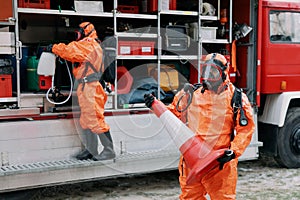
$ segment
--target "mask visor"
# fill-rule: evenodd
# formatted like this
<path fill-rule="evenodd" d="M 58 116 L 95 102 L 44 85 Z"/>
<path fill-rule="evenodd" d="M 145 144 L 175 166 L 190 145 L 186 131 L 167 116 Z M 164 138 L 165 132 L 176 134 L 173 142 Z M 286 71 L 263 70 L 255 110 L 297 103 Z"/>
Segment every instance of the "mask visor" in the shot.
<path fill-rule="evenodd" d="M 222 79 L 222 72 L 220 68 L 216 65 L 212 63 L 206 63 L 208 64 L 203 64 L 201 68 L 201 78 L 200 76 L 201 81 L 217 82 L 218 81 Z"/>

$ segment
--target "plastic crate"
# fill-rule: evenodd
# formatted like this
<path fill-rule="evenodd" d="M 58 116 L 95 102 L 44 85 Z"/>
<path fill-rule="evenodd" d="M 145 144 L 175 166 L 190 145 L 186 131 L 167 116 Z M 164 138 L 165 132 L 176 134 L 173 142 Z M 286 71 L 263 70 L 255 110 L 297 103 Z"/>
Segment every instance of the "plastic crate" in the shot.
<path fill-rule="evenodd" d="M 121 55 L 139 55 L 139 45 L 137 41 L 118 41 L 118 54 Z"/>
<path fill-rule="evenodd" d="M 209 40 L 215 40 L 216 38 L 216 30 L 219 28 L 215 27 L 201 27 L 201 33 L 202 39 Z"/>
<path fill-rule="evenodd" d="M 0 97 L 12 97 L 12 80 L 11 75 L 1 74 L 0 75 L 0 89 L 1 87 L 0 93 Z"/>
<path fill-rule="evenodd" d="M 177 6 L 177 0 L 162 0 L 162 10 L 176 10 Z M 158 10 L 158 0 L 148 0 L 148 12 L 157 12 Z"/>
<path fill-rule="evenodd" d="M 138 41 L 139 47 L 138 54 L 141 55 L 154 55 L 154 50 L 155 42 L 153 41 L 140 41 L 139 43 Z"/>
<path fill-rule="evenodd" d="M 75 0 L 74 2 L 75 10 L 78 12 L 101 12 L 105 11 L 103 9 L 103 1 L 83 1 Z"/>
<path fill-rule="evenodd" d="M 46 9 L 50 9 L 50 0 L 19 0 L 19 4 L 18 7 L 25 8 L 35 8 Z"/>
<path fill-rule="evenodd" d="M 139 12 L 139 7 L 137 6 L 131 6 L 123 5 L 119 5 L 118 7 L 118 11 L 122 13 L 127 13 L 138 14 Z"/>
<path fill-rule="evenodd" d="M 153 41 L 119 41 L 118 44 L 118 54 L 121 55 L 154 55 L 154 50 L 155 42 Z"/>

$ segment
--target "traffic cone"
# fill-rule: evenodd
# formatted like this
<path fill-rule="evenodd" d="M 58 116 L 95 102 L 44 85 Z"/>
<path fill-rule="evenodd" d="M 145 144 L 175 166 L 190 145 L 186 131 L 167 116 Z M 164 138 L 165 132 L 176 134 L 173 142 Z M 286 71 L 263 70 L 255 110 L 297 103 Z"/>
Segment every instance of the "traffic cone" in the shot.
<path fill-rule="evenodd" d="M 182 154 L 187 165 L 190 169 L 190 172 L 187 178 L 187 184 L 192 184 L 198 181 L 206 174 L 211 170 L 219 165 L 217 158 L 221 157 L 226 149 L 213 150 L 209 145 L 198 137 L 181 121 L 172 113 L 171 113 L 161 101 L 155 99 L 152 105 L 152 110 L 161 121 L 164 126 L 175 144 L 179 149 Z"/>

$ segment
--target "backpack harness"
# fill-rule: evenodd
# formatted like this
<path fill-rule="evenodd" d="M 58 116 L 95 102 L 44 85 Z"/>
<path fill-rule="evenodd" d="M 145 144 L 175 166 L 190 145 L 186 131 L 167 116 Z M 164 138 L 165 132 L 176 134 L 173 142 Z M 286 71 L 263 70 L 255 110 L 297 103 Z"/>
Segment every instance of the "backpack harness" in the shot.
<path fill-rule="evenodd" d="M 99 81 L 102 75 L 102 73 L 100 70 L 98 73 L 96 69 L 89 61 L 85 63 L 85 68 L 83 72 L 82 76 L 78 81 L 78 82 L 83 84 L 82 90 L 84 90 L 85 84 L 86 83 L 90 82 Z M 87 76 L 86 75 L 89 67 L 95 72 Z M 102 65 L 103 67 L 103 62 Z"/>
<path fill-rule="evenodd" d="M 85 68 L 80 79 L 79 78 L 78 82 L 83 84 L 82 89 L 83 92 L 85 85 L 85 83 L 91 82 L 98 81 L 101 79 L 102 75 L 102 73 L 100 69 L 99 73 L 96 69 L 93 64 L 88 61 L 86 62 L 85 63 Z M 87 76 L 86 75 L 89 67 L 95 72 Z M 95 40 L 100 44 L 100 40 L 98 39 Z M 104 65 L 102 61 L 101 67 L 102 69 Z"/>
<path fill-rule="evenodd" d="M 240 111 L 240 115 L 239 124 L 242 126 L 246 126 L 248 123 L 248 121 L 245 115 L 245 113 L 242 104 L 242 89 L 238 88 L 235 86 L 234 85 L 235 88 L 233 96 L 231 100 L 231 104 L 233 111 L 234 115 L 233 116 L 234 125 L 236 122 L 236 120 L 239 109 Z M 177 103 L 176 108 L 179 112 L 183 112 L 186 111 L 190 104 L 191 104 L 193 96 L 193 92 L 195 91 L 203 85 L 200 83 L 194 84 L 194 85 L 187 83 L 186 82 L 183 89 L 185 93 L 179 99 Z M 179 104 L 182 99 L 186 94 L 189 95 L 187 105 L 186 107 L 180 110 L 179 109 Z M 231 135 L 234 137 L 234 134 Z"/>

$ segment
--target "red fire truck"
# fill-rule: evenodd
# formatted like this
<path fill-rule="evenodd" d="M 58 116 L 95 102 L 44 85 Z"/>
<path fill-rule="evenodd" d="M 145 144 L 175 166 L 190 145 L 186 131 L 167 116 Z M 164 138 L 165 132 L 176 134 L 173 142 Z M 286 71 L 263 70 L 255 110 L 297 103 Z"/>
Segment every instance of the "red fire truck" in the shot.
<path fill-rule="evenodd" d="M 231 65 L 230 77 L 236 86 L 242 88 L 249 98 L 252 105 L 257 126 L 250 145 L 240 160 L 258 159 L 260 151 L 273 158 L 283 167 L 292 168 L 300 168 L 300 60 L 298 56 L 300 49 L 300 2 L 296 0 L 242 0 L 222 0 L 193 1 L 188 5 L 182 0 L 148 0 L 144 1 L 108 0 L 87 2 L 77 1 L 66 1 L 34 0 L 5 0 L 1 2 L 0 15 L 0 178 L 0 193 L 60 184 L 64 184 L 97 179 L 175 169 L 177 168 L 179 152 L 159 120 L 149 110 L 144 103 L 137 100 L 128 100 L 140 81 L 146 80 L 149 84 L 153 79 L 161 100 L 164 96 L 166 104 L 171 101 L 175 92 L 181 89 L 186 82 L 194 83 L 199 82 L 199 73 L 202 59 L 207 53 L 218 52 L 225 54 Z M 63 104 L 49 102 L 48 90 L 51 86 L 52 78 L 37 73 L 40 52 L 44 45 L 57 42 L 68 42 L 73 32 L 81 21 L 91 21 L 96 27 L 99 37 L 113 36 L 116 40 L 116 51 L 115 62 L 117 77 L 114 87 L 108 95 L 108 101 L 106 105 L 106 118 L 111 127 L 111 131 L 117 156 L 114 160 L 102 162 L 89 160 L 81 161 L 74 159 L 74 155 L 83 148 L 78 123 L 79 110 L 76 104 L 76 95 L 72 90 L 67 70 L 73 66 L 58 59 L 53 81 L 59 88 L 55 101 L 66 100 L 70 93 L 73 97 Z M 150 73 L 153 69 L 157 72 L 154 77 Z"/>

